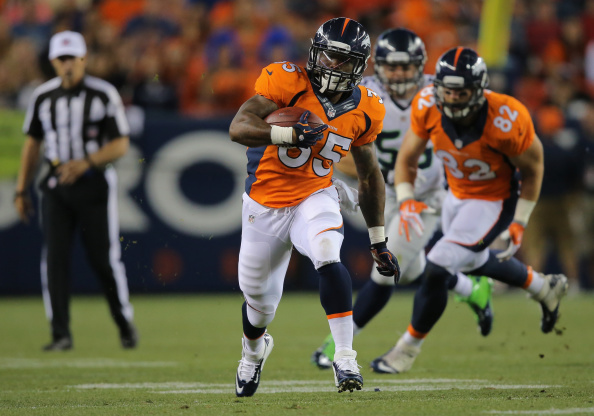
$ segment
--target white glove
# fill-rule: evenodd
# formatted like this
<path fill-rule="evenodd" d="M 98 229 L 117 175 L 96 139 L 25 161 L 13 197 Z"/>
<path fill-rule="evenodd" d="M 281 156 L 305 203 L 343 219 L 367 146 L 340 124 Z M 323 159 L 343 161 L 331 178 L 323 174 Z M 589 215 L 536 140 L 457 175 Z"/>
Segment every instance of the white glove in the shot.
<path fill-rule="evenodd" d="M 509 228 L 500 234 L 500 239 L 508 241 L 508 246 L 506 250 L 501 252 L 496 255 L 500 262 L 509 260 L 517 252 L 521 245 L 524 231 L 525 227 L 521 224 L 513 221 Z"/>
<path fill-rule="evenodd" d="M 343 181 L 336 178 L 332 178 L 332 181 L 338 192 L 340 205 L 341 210 L 347 214 L 352 215 L 356 214 L 359 210 L 359 205 L 358 190 L 353 188 L 349 186 Z"/>

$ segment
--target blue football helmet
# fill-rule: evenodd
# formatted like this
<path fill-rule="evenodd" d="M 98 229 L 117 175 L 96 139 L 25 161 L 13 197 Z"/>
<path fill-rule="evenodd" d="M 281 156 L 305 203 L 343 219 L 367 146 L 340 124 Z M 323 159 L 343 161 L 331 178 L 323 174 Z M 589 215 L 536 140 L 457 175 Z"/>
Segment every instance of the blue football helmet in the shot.
<path fill-rule="evenodd" d="M 321 94 L 350 92 L 361 82 L 371 50 L 370 37 L 361 24 L 352 19 L 342 17 L 329 20 L 320 26 L 313 39 L 306 68 L 312 85 L 318 89 Z"/>
<path fill-rule="evenodd" d="M 473 114 L 479 110 L 485 102 L 484 90 L 488 85 L 489 81 L 486 64 L 482 58 L 473 50 L 469 48 L 457 47 L 449 50 L 442 55 L 437 62 L 434 83 L 434 93 L 437 106 L 442 113 L 449 118 L 455 120 L 461 119 Z M 445 102 L 443 88 L 456 89 L 461 89 L 468 88 L 472 90 L 471 96 L 468 102 L 454 104 Z"/>
<path fill-rule="evenodd" d="M 403 95 L 412 88 L 418 88 L 422 83 L 423 79 L 424 67 L 427 60 L 427 55 L 424 43 L 419 36 L 409 30 L 401 28 L 385 30 L 378 38 L 373 56 L 374 70 L 379 79 L 389 91 L 399 96 Z M 408 65 L 416 65 L 416 70 L 415 75 L 411 78 L 396 81 L 388 79 L 384 73 L 384 65 Z"/>

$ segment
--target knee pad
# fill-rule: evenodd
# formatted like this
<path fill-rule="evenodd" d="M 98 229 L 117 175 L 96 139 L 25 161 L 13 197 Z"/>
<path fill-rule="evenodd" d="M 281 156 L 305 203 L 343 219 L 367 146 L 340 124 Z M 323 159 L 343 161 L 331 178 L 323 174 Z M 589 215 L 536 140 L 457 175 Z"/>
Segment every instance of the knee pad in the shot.
<path fill-rule="evenodd" d="M 474 252 L 460 245 L 442 238 L 436 243 L 427 256 L 428 266 L 430 262 L 442 267 L 447 270 L 450 274 L 455 274 L 459 271 L 465 271 L 477 269 L 487 261 L 488 257 L 488 250 L 484 250 L 480 252 Z"/>
<path fill-rule="evenodd" d="M 311 241 L 310 245 L 311 251 L 312 261 L 316 270 L 326 265 L 340 262 L 340 251 L 344 237 L 338 230 L 329 230 L 316 235 Z"/>
<path fill-rule="evenodd" d="M 265 328 L 271 323 L 274 318 L 275 314 L 275 309 L 270 313 L 265 313 L 259 310 L 254 308 L 254 307 L 250 302 L 250 300 L 246 300 L 248 304 L 246 310 L 248 320 L 251 325 L 257 328 Z"/>

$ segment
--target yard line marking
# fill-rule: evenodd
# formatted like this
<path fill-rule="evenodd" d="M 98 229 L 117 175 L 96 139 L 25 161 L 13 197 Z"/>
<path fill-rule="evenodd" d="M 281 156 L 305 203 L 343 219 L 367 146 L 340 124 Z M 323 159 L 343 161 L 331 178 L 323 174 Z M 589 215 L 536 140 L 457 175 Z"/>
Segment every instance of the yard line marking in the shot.
<path fill-rule="evenodd" d="M 494 384 L 486 380 L 427 379 L 395 380 L 381 380 L 376 379 L 366 382 L 367 387 L 362 390 L 366 392 L 375 392 L 374 388 L 379 388 L 383 391 L 395 392 L 414 391 L 439 391 L 455 389 L 464 390 L 477 390 L 486 389 L 501 390 L 524 389 L 540 389 L 562 387 L 555 385 L 507 384 Z M 81 390 L 94 389 L 149 389 L 158 394 L 230 394 L 234 388 L 234 384 L 230 383 L 173 382 L 158 383 L 154 382 L 145 382 L 143 383 L 100 383 L 73 385 L 67 387 Z M 297 393 L 335 392 L 336 389 L 331 381 L 313 380 L 288 380 L 276 381 L 272 380 L 261 386 L 258 391 L 262 394 Z"/>
<path fill-rule="evenodd" d="M 554 415 L 569 414 L 584 413 L 594 413 L 594 406 L 589 408 L 581 408 L 561 409 L 557 409 L 553 408 L 546 410 L 519 410 L 517 411 L 513 410 L 503 411 L 495 410 L 483 411 L 483 413 L 491 414 L 506 415 Z"/>
<path fill-rule="evenodd" d="M 29 369 L 52 368 L 58 367 L 63 368 L 117 368 L 170 367 L 180 365 L 176 362 L 140 361 L 132 361 L 109 359 L 53 359 L 49 360 L 43 359 L 0 359 L 0 369 Z"/>
<path fill-rule="evenodd" d="M 432 385 L 386 386 L 375 385 L 374 387 L 380 387 L 383 392 L 432 391 L 442 391 L 455 389 L 460 390 L 480 390 L 486 387 L 480 386 L 440 385 L 430 386 Z M 314 386 L 280 387 L 280 388 L 260 386 L 258 390 L 259 394 L 299 393 L 336 392 L 336 387 L 330 382 L 326 382 L 324 386 Z M 155 393 L 162 394 L 229 394 L 233 392 L 234 384 L 229 384 L 227 388 L 178 390 L 160 391 L 155 391 Z M 501 390 L 532 388 L 536 389 L 549 388 L 554 386 L 537 386 L 515 385 L 499 385 L 495 387 L 490 386 L 489 388 Z M 369 388 L 363 387 L 362 393 L 376 393 L 373 388 Z"/>
<path fill-rule="evenodd" d="M 121 383 L 117 384 L 111 383 L 102 383 L 74 385 L 68 387 L 82 389 L 118 389 L 122 388 L 126 389 L 161 389 L 165 388 L 178 389 L 183 388 L 190 389 L 194 388 L 196 389 L 214 387 L 226 387 L 235 385 L 226 383 L 220 384 L 193 382 L 145 382 L 141 383 Z M 367 384 L 371 383 L 390 384 L 409 384 L 432 383 L 488 383 L 488 380 L 482 380 L 470 379 L 466 380 L 458 379 L 419 379 L 397 380 L 376 379 L 367 381 Z M 317 385 L 322 386 L 328 384 L 332 384 L 331 381 L 321 380 L 271 380 L 266 383 L 274 386 Z"/>

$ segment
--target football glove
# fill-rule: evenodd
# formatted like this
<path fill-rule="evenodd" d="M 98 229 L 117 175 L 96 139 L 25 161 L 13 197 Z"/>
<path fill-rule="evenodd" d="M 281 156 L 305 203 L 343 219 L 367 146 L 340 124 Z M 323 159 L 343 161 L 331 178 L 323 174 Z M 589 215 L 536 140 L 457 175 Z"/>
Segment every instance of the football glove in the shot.
<path fill-rule="evenodd" d="M 314 128 L 309 125 L 307 120 L 310 114 L 310 111 L 305 111 L 301 116 L 297 124 L 292 126 L 296 133 L 297 141 L 294 145 L 301 148 L 308 148 L 314 146 L 317 142 L 323 138 L 323 133 L 328 127 L 327 123 Z"/>
<path fill-rule="evenodd" d="M 387 239 L 383 242 L 375 243 L 370 246 L 370 248 L 373 258 L 377 265 L 376 268 L 381 275 L 386 276 L 394 276 L 394 283 L 397 284 L 400 278 L 400 268 L 396 258 L 388 249 L 386 245 Z"/>
<path fill-rule="evenodd" d="M 402 202 L 400 206 L 400 212 L 399 235 L 405 234 L 407 241 L 411 242 L 410 235 L 410 227 L 414 230 L 417 236 L 421 237 L 424 230 L 424 224 L 420 214 L 424 211 L 431 214 L 436 213 L 436 210 L 422 202 L 417 201 L 413 199 L 409 199 Z"/>
<path fill-rule="evenodd" d="M 518 222 L 512 222 L 509 228 L 501 234 L 501 238 L 505 240 L 509 240 L 507 249 L 497 254 L 496 257 L 501 261 L 505 261 L 510 259 L 518 250 L 520 248 L 525 228 L 525 226 Z"/>

